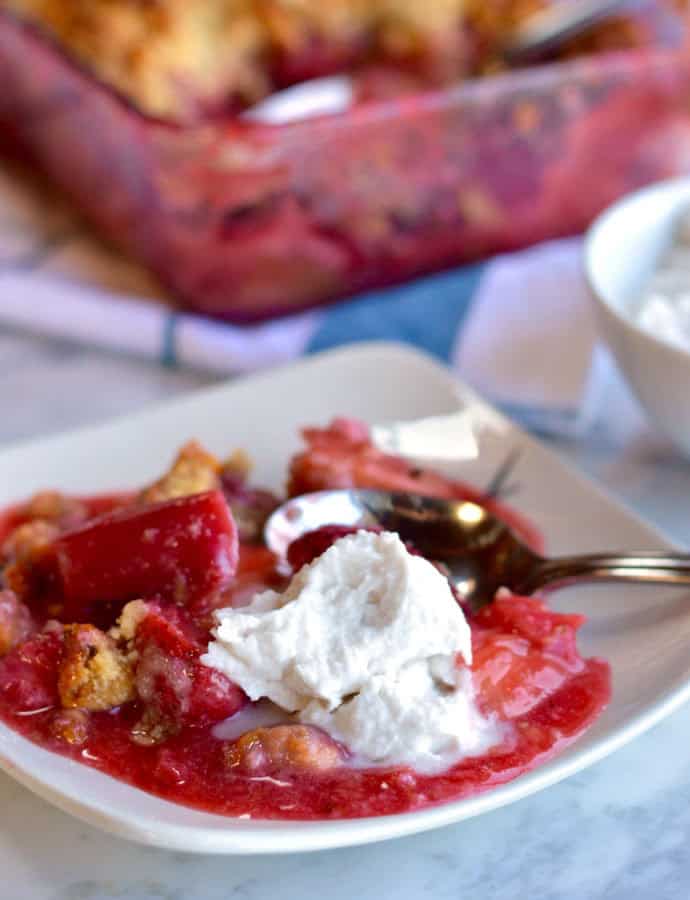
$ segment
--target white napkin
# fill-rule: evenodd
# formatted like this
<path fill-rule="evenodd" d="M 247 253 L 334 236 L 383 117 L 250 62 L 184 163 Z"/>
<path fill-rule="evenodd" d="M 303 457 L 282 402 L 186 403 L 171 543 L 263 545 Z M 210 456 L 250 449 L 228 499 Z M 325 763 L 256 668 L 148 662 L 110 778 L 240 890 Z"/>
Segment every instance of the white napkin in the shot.
<path fill-rule="evenodd" d="M 462 377 L 505 411 L 534 430 L 579 437 L 596 426 L 611 425 L 604 413 L 612 404 L 619 429 L 638 430 L 642 417 L 638 406 L 620 377 L 611 356 L 599 341 L 594 311 L 583 272 L 581 238 L 552 241 L 518 253 L 497 257 L 486 267 L 470 313 L 456 343 L 452 362 Z"/>

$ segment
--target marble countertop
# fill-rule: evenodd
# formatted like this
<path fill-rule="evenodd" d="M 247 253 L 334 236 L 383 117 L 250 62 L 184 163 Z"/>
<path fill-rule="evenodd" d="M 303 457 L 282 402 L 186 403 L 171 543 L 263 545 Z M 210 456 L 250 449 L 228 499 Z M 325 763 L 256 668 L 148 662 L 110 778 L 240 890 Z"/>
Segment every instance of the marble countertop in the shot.
<path fill-rule="evenodd" d="M 690 706 L 611 757 L 574 778 L 519 803 L 477 819 L 420 836 L 362 848 L 282 857 L 199 857 L 139 847 L 93 831 L 42 801 L 0 774 L 0 895 L 8 900 L 224 900 L 308 900 L 326 895 L 331 900 L 440 900 L 511 900 L 537 896 L 541 900 L 650 900 L 682 900 L 690 894 Z M 0 330 L 0 444 L 107 418 L 209 383 L 208 375 L 175 371 L 90 351 L 71 344 L 37 339 Z M 690 497 L 690 463 L 684 462 L 664 443 L 643 428 L 618 440 L 609 432 L 591 435 L 585 443 L 550 442 L 560 453 L 680 543 L 690 545 L 690 523 L 686 498 Z"/>

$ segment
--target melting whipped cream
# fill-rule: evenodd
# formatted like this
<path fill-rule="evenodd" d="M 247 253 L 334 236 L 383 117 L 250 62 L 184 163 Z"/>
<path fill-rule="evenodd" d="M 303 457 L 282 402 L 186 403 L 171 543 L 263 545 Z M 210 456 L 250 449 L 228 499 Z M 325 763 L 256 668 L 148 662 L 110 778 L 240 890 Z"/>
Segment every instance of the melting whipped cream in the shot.
<path fill-rule="evenodd" d="M 410 764 L 420 771 L 438 770 L 463 757 L 480 754 L 501 739 L 500 727 L 477 710 L 470 672 L 458 662 L 471 663 L 471 632 L 445 578 L 425 559 L 409 554 L 396 534 L 360 532 L 337 541 L 323 555 L 297 573 L 284 593 L 269 591 L 258 594 L 246 608 L 218 610 L 214 638 L 201 661 L 221 671 L 241 686 L 253 701 L 266 697 L 302 722 L 318 726 L 349 748 L 357 756 L 378 764 Z"/>

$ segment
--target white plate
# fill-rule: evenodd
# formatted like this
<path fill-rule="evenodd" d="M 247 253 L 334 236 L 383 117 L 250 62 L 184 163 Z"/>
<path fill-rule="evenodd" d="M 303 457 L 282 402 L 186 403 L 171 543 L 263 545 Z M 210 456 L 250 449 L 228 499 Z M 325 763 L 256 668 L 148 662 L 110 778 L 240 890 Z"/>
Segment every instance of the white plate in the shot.
<path fill-rule="evenodd" d="M 589 621 L 580 638 L 583 652 L 607 657 L 613 668 L 613 700 L 603 716 L 582 739 L 551 763 L 484 795 L 409 814 L 336 822 L 296 823 L 262 822 L 211 815 L 166 802 L 36 746 L 0 724 L 0 766 L 13 777 L 58 807 L 114 834 L 170 849 L 223 853 L 266 853 L 302 851 L 367 843 L 423 831 L 481 814 L 545 788 L 597 761 L 653 725 L 690 697 L 690 606 L 685 595 L 652 588 L 609 587 L 561 592 L 555 605 L 588 614 Z M 154 410 L 97 427 L 10 448 L 0 453 L 0 503 L 8 503 L 42 487 L 53 486 L 84 493 L 134 486 L 154 476 L 181 442 L 194 435 L 220 453 L 242 444 L 256 461 L 256 480 L 278 488 L 289 456 L 299 445 L 297 429 L 302 424 L 327 422 L 334 414 L 358 416 L 373 423 L 441 415 L 481 403 L 437 364 L 415 352 L 392 345 L 370 344 L 330 353 L 275 372 L 201 392 Z M 458 475 L 484 487 L 510 452 L 517 448 L 521 453 L 510 478 L 511 502 L 538 523 L 546 534 L 551 552 L 668 547 L 664 539 L 566 467 L 557 458 L 507 422 L 502 434 L 482 440 L 480 458 L 454 467 Z"/>

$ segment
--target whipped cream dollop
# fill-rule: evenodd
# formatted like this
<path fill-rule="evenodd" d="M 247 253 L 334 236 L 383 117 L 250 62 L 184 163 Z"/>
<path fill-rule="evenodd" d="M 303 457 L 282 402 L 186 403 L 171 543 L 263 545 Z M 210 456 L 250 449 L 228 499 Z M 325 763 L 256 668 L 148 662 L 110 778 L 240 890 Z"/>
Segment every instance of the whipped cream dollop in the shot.
<path fill-rule="evenodd" d="M 283 593 L 267 591 L 257 595 L 247 607 L 217 610 L 214 638 L 202 660 L 239 684 L 253 701 L 266 697 L 302 722 L 318 726 L 345 745 L 357 757 L 380 764 L 409 764 L 422 772 L 447 767 L 460 758 L 481 753 L 501 739 L 500 725 L 482 715 L 476 705 L 471 674 L 462 663 L 471 664 L 471 632 L 446 580 L 429 561 L 409 553 L 396 534 L 360 532 L 340 539 L 317 559 L 299 571 Z"/>

